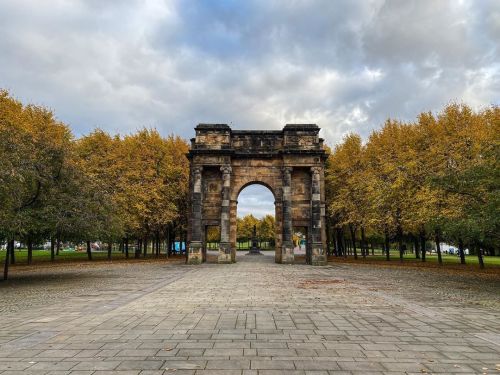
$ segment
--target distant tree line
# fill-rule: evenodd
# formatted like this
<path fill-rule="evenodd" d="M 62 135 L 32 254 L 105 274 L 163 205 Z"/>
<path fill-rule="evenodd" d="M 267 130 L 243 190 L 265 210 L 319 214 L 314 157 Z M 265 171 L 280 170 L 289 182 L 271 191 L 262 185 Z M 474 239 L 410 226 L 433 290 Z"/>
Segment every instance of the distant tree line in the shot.
<path fill-rule="evenodd" d="M 242 217 L 237 217 L 237 248 L 240 248 L 242 244 L 248 244 L 248 242 L 252 240 L 254 225 L 256 229 L 256 236 L 261 248 L 264 243 L 269 247 L 275 247 L 275 219 L 273 215 L 266 215 L 259 219 L 251 214 L 249 214 Z M 216 249 L 220 240 L 220 226 L 207 226 L 206 240 L 210 248 Z M 247 248 L 244 245 L 243 248 Z"/>
<path fill-rule="evenodd" d="M 178 136 L 162 137 L 155 129 L 143 129 L 128 135 L 111 135 L 99 129 L 76 139 L 68 126 L 57 120 L 52 111 L 40 106 L 22 104 L 0 89 L 0 243 L 7 243 L 4 277 L 8 275 L 8 266 L 15 261 L 14 240 L 25 242 L 28 249 L 28 263 L 32 262 L 33 245 L 50 240 L 52 261 L 58 254 L 62 240 L 86 244 L 88 259 L 92 260 L 91 241 L 106 242 L 109 259 L 113 243 L 118 245 L 128 259 L 130 243 L 134 244 L 134 257 L 145 256 L 149 248 L 156 257 L 162 250 L 171 251 L 176 237 L 185 242 L 189 200 L 189 179 L 188 144 Z M 496 106 L 475 112 L 466 105 L 449 104 L 439 114 L 421 113 L 413 123 L 388 119 L 382 128 L 373 132 L 365 143 L 358 134 L 350 134 L 328 154 L 325 173 L 328 252 L 338 256 L 352 255 L 366 257 L 374 246 L 382 247 L 388 260 L 391 246 L 396 246 L 402 261 L 405 250 L 411 246 L 417 259 L 426 260 L 426 243 L 435 242 L 439 263 L 443 263 L 439 244 L 446 242 L 457 246 L 463 264 L 465 247 L 476 254 L 483 268 L 483 253 L 494 255 L 499 250 L 500 172 L 498 162 L 500 150 L 500 108 Z M 238 241 L 250 241 L 255 224 L 258 239 L 274 245 L 275 223 L 272 214 L 260 219 L 248 215 L 237 220 Z M 215 229 L 207 232 L 207 241 L 216 242 L 220 235 Z"/>
<path fill-rule="evenodd" d="M 162 244 L 170 251 L 175 233 L 185 240 L 188 198 L 189 164 L 185 156 L 189 145 L 181 138 L 174 136 L 162 137 L 156 130 L 142 129 L 133 134 L 112 136 L 100 129 L 76 140 L 69 127 L 56 119 L 50 110 L 37 105 L 23 105 L 3 90 L 0 95 L 0 242 L 8 242 L 4 273 L 7 278 L 9 263 L 14 261 L 14 240 L 21 241 L 28 246 L 28 263 L 32 262 L 33 245 L 51 239 L 51 259 L 57 255 L 61 241 L 86 242 L 88 259 L 92 259 L 91 242 L 99 240 L 108 244 L 108 258 L 113 243 L 119 243 L 126 257 L 129 257 L 129 243 L 133 241 L 135 250 L 134 257 L 140 257 L 149 247 L 157 257 Z"/>
<path fill-rule="evenodd" d="M 478 255 L 480 267 L 484 267 L 483 254 L 498 254 L 499 244 L 500 197 L 499 193 L 500 179 L 499 157 L 500 149 L 500 107 L 494 106 L 477 112 L 463 104 L 449 104 L 439 114 L 421 113 L 414 123 L 388 119 L 383 127 L 370 135 L 365 144 L 358 134 L 350 134 L 331 151 L 326 164 L 327 233 L 330 253 L 340 256 L 346 255 L 348 250 L 356 257 L 368 255 L 374 243 L 382 247 L 389 261 L 391 243 L 397 246 L 401 261 L 407 247 L 411 246 L 417 259 L 426 260 L 426 241 L 434 241 L 439 263 L 442 264 L 440 244 L 445 241 L 458 247 L 461 263 L 465 263 L 464 248 Z"/>
<path fill-rule="evenodd" d="M 259 219 L 250 214 L 241 218 L 237 218 L 237 241 L 238 243 L 251 241 L 253 236 L 253 228 L 256 227 L 256 236 L 261 248 L 263 242 L 267 243 L 270 247 L 275 247 L 275 220 L 274 215 L 266 215 Z"/>

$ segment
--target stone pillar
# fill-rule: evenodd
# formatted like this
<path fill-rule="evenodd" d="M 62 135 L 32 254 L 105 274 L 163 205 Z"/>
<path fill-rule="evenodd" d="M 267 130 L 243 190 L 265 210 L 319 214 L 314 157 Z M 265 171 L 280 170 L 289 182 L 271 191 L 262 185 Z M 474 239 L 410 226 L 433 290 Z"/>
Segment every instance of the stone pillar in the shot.
<path fill-rule="evenodd" d="M 223 165 L 220 169 L 222 173 L 222 201 L 221 208 L 220 231 L 221 235 L 219 247 L 218 263 L 232 263 L 232 256 L 230 240 L 230 199 L 231 177 L 232 168 L 228 165 Z"/>
<path fill-rule="evenodd" d="M 289 167 L 283 167 L 283 185 L 282 189 L 283 193 L 282 200 L 282 244 L 281 263 L 289 264 L 293 264 L 294 262 L 293 237 L 292 239 L 293 232 L 292 221 L 292 197 L 291 184 L 292 180 L 291 175 L 293 168 Z"/>
<path fill-rule="evenodd" d="M 230 210 L 229 208 L 230 216 L 230 225 L 229 234 L 231 250 L 231 259 L 233 263 L 236 262 L 237 240 L 236 242 L 237 234 L 237 200 L 230 200 Z"/>
<path fill-rule="evenodd" d="M 321 167 L 311 167 L 311 174 L 312 178 L 311 185 L 311 236 L 310 236 L 312 244 L 311 249 L 311 259 L 308 259 L 308 262 L 313 265 L 327 265 L 325 252 L 323 246 L 322 233 L 324 233 L 322 229 L 322 222 L 323 222 L 321 202 L 321 189 L 320 180 Z"/>
<path fill-rule="evenodd" d="M 202 173 L 203 167 L 197 166 L 192 168 L 192 186 L 191 207 L 192 211 L 191 228 L 191 240 L 189 245 L 188 258 L 188 264 L 200 264 L 203 260 L 202 221 L 202 208 L 203 204 L 202 189 Z"/>
<path fill-rule="evenodd" d="M 275 204 L 275 223 L 276 221 L 275 230 L 275 263 L 281 263 L 282 261 L 282 223 L 282 206 L 281 197 L 277 197 Z"/>

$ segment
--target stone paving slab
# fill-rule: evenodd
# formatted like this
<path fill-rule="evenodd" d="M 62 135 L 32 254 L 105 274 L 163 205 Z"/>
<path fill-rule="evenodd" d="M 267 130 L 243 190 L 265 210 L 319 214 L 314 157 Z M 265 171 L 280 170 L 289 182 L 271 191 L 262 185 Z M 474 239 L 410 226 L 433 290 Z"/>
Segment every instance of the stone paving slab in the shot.
<path fill-rule="evenodd" d="M 418 285 L 403 293 L 386 288 L 397 280 L 377 278 L 377 271 L 350 265 L 319 267 L 274 264 L 271 256 L 253 257 L 239 256 L 238 263 L 226 265 L 208 264 L 198 266 L 150 264 L 105 269 L 81 275 L 89 280 L 88 288 L 79 287 L 72 296 L 51 303 L 28 306 L 13 313 L 4 308 L 0 328 L 0 374 L 91 374 L 95 375 L 114 374 L 228 374 L 250 375 L 283 374 L 427 374 L 500 373 L 500 312 L 496 309 L 431 298 L 428 289 Z M 92 283 L 100 277 L 109 278 L 111 282 Z M 19 298 L 26 298 L 23 287 L 19 287 Z M 73 281 L 64 281 L 71 289 Z"/>

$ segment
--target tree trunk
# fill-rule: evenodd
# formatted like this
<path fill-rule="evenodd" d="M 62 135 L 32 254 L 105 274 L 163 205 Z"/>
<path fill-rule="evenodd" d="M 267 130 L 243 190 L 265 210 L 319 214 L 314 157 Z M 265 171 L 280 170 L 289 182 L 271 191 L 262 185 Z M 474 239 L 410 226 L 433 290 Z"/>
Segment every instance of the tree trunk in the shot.
<path fill-rule="evenodd" d="M 171 241 L 170 246 L 171 252 L 175 251 L 175 246 L 176 238 L 177 234 L 175 228 L 173 228 L 172 231 Z"/>
<path fill-rule="evenodd" d="M 51 241 L 50 249 L 51 253 L 51 261 L 53 262 L 55 258 L 55 241 L 54 237 L 51 237 L 50 241 Z"/>
<path fill-rule="evenodd" d="M 365 260 L 366 257 L 368 248 L 365 235 L 365 231 L 364 226 L 361 226 L 361 241 L 362 255 Z"/>
<path fill-rule="evenodd" d="M 438 257 L 438 261 L 439 265 L 441 265 L 443 264 L 442 259 L 442 257 L 440 245 L 440 234 L 438 229 L 436 229 L 435 232 L 435 237 L 436 249 Z"/>
<path fill-rule="evenodd" d="M 354 259 L 358 259 L 357 253 L 356 242 L 356 227 L 355 229 L 354 225 L 350 224 L 349 227 L 351 235 L 353 251 L 354 253 Z"/>
<path fill-rule="evenodd" d="M 158 231 L 157 230 L 156 237 L 156 255 L 155 253 L 156 258 L 158 258 L 160 254 L 160 236 Z"/>
<path fill-rule="evenodd" d="M 166 249 L 167 256 L 168 258 L 171 254 L 170 252 L 170 248 L 171 230 L 171 226 L 169 225 L 167 226 L 166 235 L 166 243 L 167 249 Z"/>
<path fill-rule="evenodd" d="M 129 257 L 129 248 L 128 235 L 125 239 L 124 243 L 125 253 L 125 258 L 128 259 Z"/>
<path fill-rule="evenodd" d="M 7 280 L 8 278 L 9 265 L 10 261 L 11 248 L 15 247 L 14 246 L 14 240 L 8 240 L 7 243 L 5 259 L 4 266 L 3 280 Z"/>
<path fill-rule="evenodd" d="M 400 262 L 403 262 L 404 260 L 403 240 L 403 238 L 402 227 L 399 225 L 398 224 L 397 229 L 398 246 Z"/>
<path fill-rule="evenodd" d="M 28 264 L 32 264 L 33 248 L 33 243 L 31 239 L 32 238 L 29 238 L 27 244 L 27 248 L 28 252 L 27 257 L 27 262 Z"/>
<path fill-rule="evenodd" d="M 147 237 L 145 237 L 143 241 L 143 257 L 145 258 L 147 257 L 148 243 Z"/>
<path fill-rule="evenodd" d="M 338 228 L 337 230 L 338 234 L 339 248 L 340 253 L 345 259 L 347 256 L 346 247 L 343 229 L 342 228 Z"/>
<path fill-rule="evenodd" d="M 108 246 L 107 259 L 110 260 L 111 260 L 112 252 L 112 247 L 113 245 L 111 241 L 109 243 L 108 241 Z"/>
<path fill-rule="evenodd" d="M 10 264 L 13 265 L 16 263 L 15 254 L 15 246 L 13 246 L 11 247 Z"/>
<path fill-rule="evenodd" d="M 332 233 L 333 249 L 333 253 L 337 258 L 339 255 L 339 250 L 337 234 L 337 230 L 334 228 L 332 228 Z"/>
<path fill-rule="evenodd" d="M 389 234 L 387 230 L 385 230 L 384 243 L 384 248 L 386 255 L 386 260 L 389 261 L 390 261 L 390 247 L 389 238 Z"/>
<path fill-rule="evenodd" d="M 412 235 L 414 243 L 414 247 L 415 257 L 416 259 L 420 259 L 420 253 L 419 242 L 417 237 Z"/>
<path fill-rule="evenodd" d="M 480 268 L 483 269 L 485 268 L 484 264 L 483 253 L 482 255 L 482 250 L 481 246 L 477 245 L 476 248 L 479 264 Z"/>
<path fill-rule="evenodd" d="M 135 259 L 139 258 L 139 254 L 141 253 L 141 240 L 138 239 L 136 243 L 136 249 L 135 247 L 134 257 Z"/>
<path fill-rule="evenodd" d="M 420 241 L 421 257 L 422 262 L 426 262 L 426 243 L 425 232 L 423 231 L 422 230 L 419 234 Z"/>
<path fill-rule="evenodd" d="M 87 252 L 88 260 L 90 261 L 92 260 L 91 243 L 90 241 L 86 241 Z"/>
<path fill-rule="evenodd" d="M 344 256 L 344 258 L 347 258 L 348 254 L 347 255 L 348 249 L 347 239 L 345 238 L 343 229 L 341 229 L 341 240 L 342 248 Z"/>
<path fill-rule="evenodd" d="M 340 242 L 339 229 L 335 227 L 334 232 L 335 246 L 335 250 L 334 250 L 337 257 L 343 256 L 342 255 L 342 251 Z"/>
<path fill-rule="evenodd" d="M 332 237 L 330 221 L 331 220 L 327 217 L 325 221 L 326 223 L 326 232 L 327 250 L 327 257 L 332 255 L 332 247 L 331 243 Z"/>
<path fill-rule="evenodd" d="M 465 258 L 464 247 L 463 239 L 459 238 L 458 244 L 460 259 L 460 263 L 462 264 L 466 264 Z"/>
<path fill-rule="evenodd" d="M 59 233 L 56 237 L 56 255 L 59 256 L 61 244 L 60 241 L 60 236 Z"/>

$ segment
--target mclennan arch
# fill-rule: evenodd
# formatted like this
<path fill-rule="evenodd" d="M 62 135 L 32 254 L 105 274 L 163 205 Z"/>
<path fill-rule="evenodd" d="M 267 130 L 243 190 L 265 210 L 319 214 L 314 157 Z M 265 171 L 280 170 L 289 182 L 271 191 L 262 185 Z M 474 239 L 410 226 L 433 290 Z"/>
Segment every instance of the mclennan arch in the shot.
<path fill-rule="evenodd" d="M 190 162 L 190 176 L 191 212 L 188 231 L 188 263 L 197 264 L 206 261 L 205 235 L 207 226 L 220 225 L 221 236 L 218 263 L 230 263 L 236 261 L 236 235 L 237 199 L 240 192 L 244 187 L 255 183 L 264 185 L 270 189 L 275 197 L 276 241 L 276 263 L 294 263 L 292 236 L 294 227 L 302 227 L 307 229 L 306 263 L 314 265 L 326 265 L 325 208 L 324 167 L 325 155 L 323 141 L 319 136 L 319 127 L 311 124 L 288 124 L 280 131 L 250 131 L 234 130 L 224 124 L 200 124 L 195 128 L 196 137 L 191 140 L 191 149 L 188 155 Z"/>

